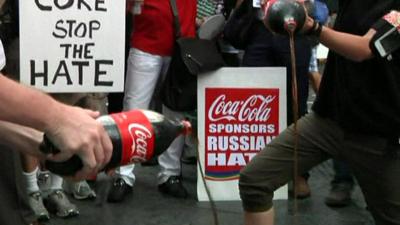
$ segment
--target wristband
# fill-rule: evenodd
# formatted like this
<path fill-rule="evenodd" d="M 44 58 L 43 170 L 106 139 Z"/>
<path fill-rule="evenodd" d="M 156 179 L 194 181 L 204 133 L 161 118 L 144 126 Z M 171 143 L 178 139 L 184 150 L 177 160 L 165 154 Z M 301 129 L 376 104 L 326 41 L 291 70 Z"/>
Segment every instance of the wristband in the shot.
<path fill-rule="evenodd" d="M 313 36 L 319 38 L 321 34 L 323 26 L 323 25 L 319 23 L 315 20 L 313 20 L 313 24 L 311 28 L 305 33 L 306 35 Z"/>

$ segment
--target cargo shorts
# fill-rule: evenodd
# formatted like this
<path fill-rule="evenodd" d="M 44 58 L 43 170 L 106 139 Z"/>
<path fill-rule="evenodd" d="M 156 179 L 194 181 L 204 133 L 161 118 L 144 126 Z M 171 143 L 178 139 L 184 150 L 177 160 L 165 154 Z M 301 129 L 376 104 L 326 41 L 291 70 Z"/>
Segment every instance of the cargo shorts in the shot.
<path fill-rule="evenodd" d="M 374 218 L 377 225 L 400 224 L 400 168 L 400 160 L 399 155 L 400 147 L 398 139 L 392 139 L 368 135 L 345 132 L 336 122 L 327 118 L 323 118 L 312 112 L 299 119 L 297 124 L 298 144 L 297 156 L 298 162 L 298 173 L 302 174 L 322 162 L 332 157 L 347 162 L 354 174 L 363 192 L 369 210 Z M 261 212 L 269 210 L 272 206 L 273 192 L 293 178 L 295 133 L 293 124 L 285 130 L 261 151 L 253 159 L 240 173 L 239 186 L 243 207 L 246 212 Z"/>

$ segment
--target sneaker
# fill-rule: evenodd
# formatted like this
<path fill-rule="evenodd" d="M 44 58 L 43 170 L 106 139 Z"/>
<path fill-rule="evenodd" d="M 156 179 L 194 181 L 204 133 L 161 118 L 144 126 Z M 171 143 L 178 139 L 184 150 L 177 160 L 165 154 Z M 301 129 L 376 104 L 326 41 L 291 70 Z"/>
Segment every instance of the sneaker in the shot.
<path fill-rule="evenodd" d="M 53 190 L 48 196 L 45 202 L 47 209 L 54 213 L 59 217 L 64 218 L 76 216 L 80 215 L 79 214 L 79 212 L 76 206 L 70 202 L 63 190 Z"/>
<path fill-rule="evenodd" d="M 340 183 L 336 184 L 332 184 L 332 187 L 329 194 L 328 195 L 325 199 L 325 204 L 331 207 L 343 207 L 348 205 L 351 203 L 351 199 L 352 185 L 347 183 Z"/>
<path fill-rule="evenodd" d="M 28 195 L 28 203 L 30 207 L 33 211 L 37 220 L 40 221 L 46 221 L 50 219 L 49 213 L 48 212 L 43 203 L 43 199 L 40 192 L 38 191 L 39 192 L 34 192 Z"/>
<path fill-rule="evenodd" d="M 164 194 L 172 196 L 178 198 L 185 198 L 189 195 L 188 194 L 186 190 L 182 184 L 181 179 L 179 176 L 170 176 L 167 181 L 159 185 L 158 186 L 159 191 L 163 193 Z"/>
<path fill-rule="evenodd" d="M 69 193 L 71 193 L 74 198 L 78 200 L 90 199 L 94 199 L 96 198 L 96 194 L 95 192 L 85 180 L 81 181 L 75 182 L 65 182 L 65 190 Z"/>
<path fill-rule="evenodd" d="M 48 171 L 40 171 L 40 169 L 37 175 L 38 185 L 40 190 L 49 190 L 51 186 L 51 179 L 50 172 Z"/>

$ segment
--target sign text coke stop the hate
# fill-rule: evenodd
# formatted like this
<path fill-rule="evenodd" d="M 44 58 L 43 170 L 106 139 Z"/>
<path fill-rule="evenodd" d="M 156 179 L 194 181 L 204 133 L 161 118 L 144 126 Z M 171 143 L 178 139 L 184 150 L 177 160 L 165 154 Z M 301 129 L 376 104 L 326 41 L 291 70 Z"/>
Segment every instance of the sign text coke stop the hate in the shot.
<path fill-rule="evenodd" d="M 30 85 L 52 92 L 100 92 L 123 91 L 125 18 L 124 20 L 125 0 L 35 0 L 33 1 L 20 1 L 21 7 L 21 81 Z M 33 20 L 35 25 L 28 26 L 28 23 L 32 24 Z"/>

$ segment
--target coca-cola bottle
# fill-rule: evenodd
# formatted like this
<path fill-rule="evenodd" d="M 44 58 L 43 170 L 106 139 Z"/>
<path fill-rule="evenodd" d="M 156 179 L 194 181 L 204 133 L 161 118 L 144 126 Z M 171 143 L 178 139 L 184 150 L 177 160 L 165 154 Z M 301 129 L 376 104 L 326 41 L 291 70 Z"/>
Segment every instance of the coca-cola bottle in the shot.
<path fill-rule="evenodd" d="M 304 6 L 296 0 L 269 0 L 262 6 L 265 17 L 264 16 L 265 23 L 273 32 L 286 35 L 290 32 L 296 33 L 296 32 L 300 31 L 304 24 L 306 19 L 306 12 Z"/>
<path fill-rule="evenodd" d="M 174 139 L 181 134 L 189 134 L 191 131 L 191 124 L 187 121 L 174 121 L 165 117 L 158 113 L 147 110 L 132 110 L 130 111 L 112 114 L 99 117 L 97 120 L 101 122 L 111 139 L 113 146 L 113 151 L 111 159 L 104 169 L 106 170 L 128 164 L 144 162 L 149 160 L 153 157 L 162 154 L 169 146 Z M 68 160 L 63 162 L 45 161 L 45 167 L 49 170 L 57 174 L 65 176 L 74 174 L 83 167 L 81 159 L 76 154 Z M 40 148 L 43 153 L 55 153 L 59 152 L 45 136 Z"/>

